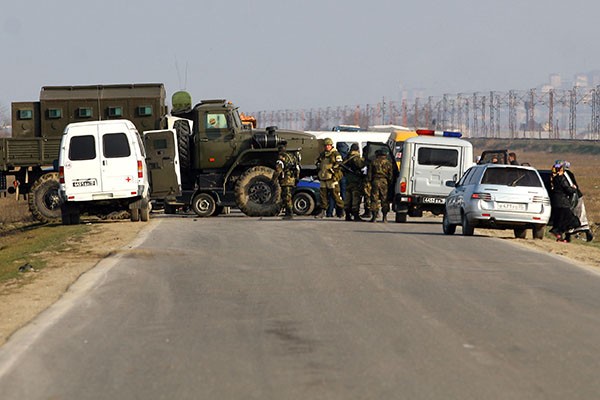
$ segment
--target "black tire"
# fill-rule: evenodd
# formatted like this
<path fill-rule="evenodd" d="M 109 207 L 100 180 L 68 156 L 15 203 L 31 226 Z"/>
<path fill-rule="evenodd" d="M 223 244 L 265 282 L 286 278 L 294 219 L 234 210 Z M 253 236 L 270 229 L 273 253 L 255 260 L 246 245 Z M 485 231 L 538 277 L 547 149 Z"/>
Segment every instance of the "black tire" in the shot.
<path fill-rule="evenodd" d="M 164 207 L 164 213 L 167 214 L 176 214 L 177 207 L 173 205 L 167 204 L 165 204 Z"/>
<path fill-rule="evenodd" d="M 462 217 L 462 234 L 465 236 L 472 236 L 474 233 L 474 228 L 468 220 L 465 214 L 463 214 Z"/>
<path fill-rule="evenodd" d="M 193 211 L 200 217 L 209 217 L 215 214 L 216 210 L 216 203 L 214 198 L 208 193 L 199 193 L 193 198 L 191 206 Z"/>
<path fill-rule="evenodd" d="M 407 222 L 407 213 L 405 212 L 396 212 L 395 215 L 395 222 L 398 223 L 403 223 Z"/>
<path fill-rule="evenodd" d="M 138 208 L 133 208 L 131 209 L 130 210 L 131 215 L 130 220 L 133 222 L 138 222 L 140 219 L 140 209 Z"/>
<path fill-rule="evenodd" d="M 61 221 L 63 225 L 76 225 L 80 223 L 80 212 L 79 208 L 75 205 L 67 203 L 63 203 L 61 206 Z"/>
<path fill-rule="evenodd" d="M 546 225 L 535 225 L 533 229 L 532 228 L 533 234 L 533 238 L 536 239 L 542 240 L 544 237 Z"/>
<path fill-rule="evenodd" d="M 273 169 L 262 166 L 256 166 L 247 170 L 238 180 L 235 187 L 235 193 L 236 203 L 239 209 L 245 214 L 249 216 L 275 216 L 279 214 L 280 208 L 279 200 L 281 196 L 281 188 L 278 183 L 272 181 Z"/>
<path fill-rule="evenodd" d="M 176 120 L 173 125 L 174 129 L 176 130 L 178 145 L 179 159 L 180 167 L 182 171 L 189 171 L 191 163 L 190 154 L 189 144 L 190 140 L 190 128 L 188 120 Z"/>
<path fill-rule="evenodd" d="M 146 222 L 149 221 L 150 218 L 150 214 L 151 208 L 149 203 L 147 206 L 140 209 L 140 218 L 142 222 Z"/>
<path fill-rule="evenodd" d="M 59 186 L 58 173 L 52 172 L 43 175 L 36 180 L 31 187 L 28 199 L 29 207 L 30 211 L 35 218 L 42 222 L 49 222 L 61 220 L 61 200 L 59 194 Z"/>
<path fill-rule="evenodd" d="M 513 228 L 515 238 L 521 239 L 525 239 L 526 237 L 526 229 L 520 228 L 515 228 L 514 230 Z"/>
<path fill-rule="evenodd" d="M 293 202 L 293 210 L 295 214 L 300 215 L 310 215 L 314 211 L 316 203 L 315 199 L 307 192 L 299 192 L 294 195 L 292 200 Z"/>
<path fill-rule="evenodd" d="M 451 224 L 448 219 L 447 214 L 444 214 L 442 224 L 443 229 L 443 233 L 447 235 L 452 235 L 454 234 L 456 230 L 456 226 L 455 224 Z"/>

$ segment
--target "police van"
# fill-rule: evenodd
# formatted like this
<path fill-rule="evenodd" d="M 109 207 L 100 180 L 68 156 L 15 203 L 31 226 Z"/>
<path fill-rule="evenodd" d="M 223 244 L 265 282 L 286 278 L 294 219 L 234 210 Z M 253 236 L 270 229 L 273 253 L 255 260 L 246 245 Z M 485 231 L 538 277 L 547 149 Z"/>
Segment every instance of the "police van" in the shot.
<path fill-rule="evenodd" d="M 407 222 L 407 216 L 414 217 L 422 217 L 424 211 L 428 211 L 436 215 L 444 214 L 445 207 L 445 199 L 453 188 L 453 184 L 467 169 L 473 165 L 473 149 L 471 143 L 459 137 L 463 135 L 459 132 L 425 130 L 416 130 L 417 136 L 406 139 L 404 143 L 399 175 L 396 181 L 394 193 L 393 208 L 395 212 L 395 222 Z"/>
<path fill-rule="evenodd" d="M 82 213 L 93 215 L 106 215 L 115 211 L 130 210 L 131 221 L 148 221 L 150 212 L 150 183 L 147 167 L 144 143 L 134 124 L 128 120 L 106 120 L 75 123 L 67 125 L 61 140 L 59 152 L 59 194 L 62 200 L 61 213 L 63 224 L 78 224 Z M 161 158 L 165 158 L 162 152 L 157 152 Z M 171 141 L 176 140 L 171 136 Z"/>

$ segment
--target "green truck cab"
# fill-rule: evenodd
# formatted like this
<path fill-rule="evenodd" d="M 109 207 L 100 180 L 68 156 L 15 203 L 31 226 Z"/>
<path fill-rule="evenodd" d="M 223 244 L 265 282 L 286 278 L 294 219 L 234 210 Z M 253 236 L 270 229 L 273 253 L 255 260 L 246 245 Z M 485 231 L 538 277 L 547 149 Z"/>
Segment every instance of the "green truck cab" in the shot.
<path fill-rule="evenodd" d="M 167 201 L 164 206 L 167 213 L 173 212 L 177 206 L 189 206 L 198 216 L 205 217 L 219 214 L 224 207 L 236 206 L 248 216 L 271 216 L 279 213 L 279 204 L 280 188 L 277 182 L 272 182 L 273 168 L 277 158 L 277 147 L 281 142 L 286 141 L 288 151 L 298 151 L 301 159 L 301 177 L 316 174 L 315 160 L 322 149 L 322 142 L 313 135 L 302 131 L 278 130 L 276 126 L 263 129 L 254 129 L 251 125 L 243 123 L 237 109 L 232 103 L 222 99 L 216 100 L 204 100 L 195 106 L 176 110 L 165 118 L 163 128 L 171 128 L 176 130 L 179 144 L 179 157 L 181 169 L 182 195 L 175 201 Z"/>

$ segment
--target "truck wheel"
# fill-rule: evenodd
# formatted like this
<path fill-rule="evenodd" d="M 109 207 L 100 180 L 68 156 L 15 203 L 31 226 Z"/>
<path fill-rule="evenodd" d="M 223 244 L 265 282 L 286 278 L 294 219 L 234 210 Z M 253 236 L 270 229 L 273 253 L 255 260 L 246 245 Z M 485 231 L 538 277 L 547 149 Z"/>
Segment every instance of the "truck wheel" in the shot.
<path fill-rule="evenodd" d="M 274 216 L 279 214 L 280 208 L 279 200 L 281 195 L 281 186 L 276 182 L 272 182 L 273 169 L 262 166 L 256 166 L 247 170 L 239 179 L 236 185 L 235 190 L 236 203 L 242 212 L 249 216 Z"/>
<path fill-rule="evenodd" d="M 395 222 L 398 223 L 405 223 L 407 220 L 407 213 L 405 212 L 396 212 L 395 215 Z"/>
<path fill-rule="evenodd" d="M 181 170 L 185 171 L 189 170 L 190 166 L 190 152 L 189 147 L 190 129 L 189 122 L 185 120 L 178 120 L 174 122 L 173 126 L 176 131 L 178 145 L 178 149 L 180 166 Z"/>
<path fill-rule="evenodd" d="M 131 216 L 130 218 L 132 222 L 138 222 L 140 219 L 140 209 L 138 208 L 133 208 L 131 209 L 130 210 Z"/>
<path fill-rule="evenodd" d="M 216 203 L 214 198 L 208 193 L 199 193 L 193 198 L 192 203 L 192 210 L 200 217 L 210 217 L 215 213 L 216 209 Z"/>
<path fill-rule="evenodd" d="M 309 194 L 305 192 L 298 192 L 293 197 L 293 210 L 295 214 L 300 215 L 310 215 L 314 211 L 315 207 L 315 199 Z"/>
<path fill-rule="evenodd" d="M 58 193 L 59 189 L 58 173 L 52 172 L 43 175 L 35 181 L 30 190 L 28 202 L 30 211 L 36 219 L 42 222 L 48 222 L 61 219 L 61 200 Z"/>

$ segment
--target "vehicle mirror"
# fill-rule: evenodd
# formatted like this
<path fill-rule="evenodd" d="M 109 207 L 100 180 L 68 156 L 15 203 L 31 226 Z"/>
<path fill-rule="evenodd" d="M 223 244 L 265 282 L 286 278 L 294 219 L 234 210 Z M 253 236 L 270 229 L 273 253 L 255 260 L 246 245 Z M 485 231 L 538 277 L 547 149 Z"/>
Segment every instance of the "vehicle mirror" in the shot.
<path fill-rule="evenodd" d="M 449 180 L 445 182 L 445 185 L 448 187 L 454 187 L 458 186 L 457 183 L 457 182 Z"/>

